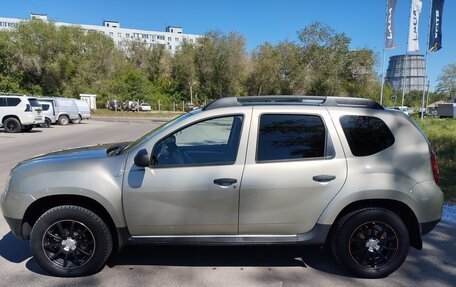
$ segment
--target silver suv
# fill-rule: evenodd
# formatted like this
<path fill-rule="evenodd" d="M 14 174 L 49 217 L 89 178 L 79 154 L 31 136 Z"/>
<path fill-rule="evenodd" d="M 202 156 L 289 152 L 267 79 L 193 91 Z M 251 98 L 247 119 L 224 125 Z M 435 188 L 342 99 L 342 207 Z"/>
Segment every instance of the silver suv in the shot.
<path fill-rule="evenodd" d="M 443 195 L 438 186 L 438 171 L 435 156 L 426 138 L 409 117 L 400 112 L 384 110 L 379 104 L 371 100 L 351 98 L 292 96 L 256 97 L 224 98 L 182 116 L 130 143 L 96 146 L 55 152 L 21 162 L 12 171 L 1 204 L 4 216 L 15 236 L 30 240 L 32 253 L 40 265 L 50 273 L 59 276 L 80 276 L 100 271 L 113 250 L 118 250 L 127 244 L 231 244 L 245 245 L 268 244 L 327 244 L 341 265 L 357 276 L 373 278 L 386 276 L 401 266 L 411 246 L 422 249 L 422 235 L 431 231 L 441 218 Z"/>

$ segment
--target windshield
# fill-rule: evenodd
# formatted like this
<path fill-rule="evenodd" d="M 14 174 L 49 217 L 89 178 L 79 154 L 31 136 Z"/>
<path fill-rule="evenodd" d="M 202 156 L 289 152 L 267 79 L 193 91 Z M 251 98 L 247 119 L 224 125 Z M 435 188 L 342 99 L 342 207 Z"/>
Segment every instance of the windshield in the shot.
<path fill-rule="evenodd" d="M 130 150 L 137 145 L 147 140 L 157 133 L 164 129 L 174 125 L 186 119 L 191 116 L 201 112 L 201 110 L 196 110 L 189 113 L 185 114 L 178 117 L 168 122 L 163 124 L 144 135 L 127 146 L 125 147 L 124 151 L 128 151 Z"/>

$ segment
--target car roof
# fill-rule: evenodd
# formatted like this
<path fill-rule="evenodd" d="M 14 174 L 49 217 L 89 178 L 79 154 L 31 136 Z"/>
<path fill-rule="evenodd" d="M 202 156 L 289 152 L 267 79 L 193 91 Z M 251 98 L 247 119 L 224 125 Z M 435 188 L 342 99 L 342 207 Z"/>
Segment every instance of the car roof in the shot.
<path fill-rule="evenodd" d="M 340 107 L 363 108 L 380 110 L 384 110 L 383 106 L 373 100 L 361 98 L 343 97 L 331 97 L 309 96 L 292 96 L 288 95 L 284 96 L 256 96 L 234 97 L 227 97 L 214 101 L 203 107 L 203 110 L 211 110 L 220 108 L 248 106 L 281 105 L 279 106 L 288 105 L 321 106 L 330 107 Z"/>

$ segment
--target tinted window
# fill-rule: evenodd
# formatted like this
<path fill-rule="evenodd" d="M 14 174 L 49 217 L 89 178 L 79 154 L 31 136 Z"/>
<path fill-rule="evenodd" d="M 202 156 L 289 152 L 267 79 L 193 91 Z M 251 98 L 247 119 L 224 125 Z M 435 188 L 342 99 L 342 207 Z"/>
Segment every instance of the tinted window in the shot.
<path fill-rule="evenodd" d="M 235 162 L 237 153 L 242 125 L 242 116 L 230 116 L 207 120 L 195 124 L 181 130 L 161 140 L 154 148 L 153 157 L 156 166 L 202 165 L 231 164 Z"/>
<path fill-rule="evenodd" d="M 36 99 L 28 99 L 31 106 L 34 107 L 39 107 L 41 106 Z"/>
<path fill-rule="evenodd" d="M 7 99 L 7 106 L 17 106 L 21 101 L 21 99 L 17 98 L 9 97 L 5 98 Z"/>
<path fill-rule="evenodd" d="M 2 97 L 0 97 L 0 108 L 2 106 L 6 106 L 6 98 Z"/>
<path fill-rule="evenodd" d="M 395 140 L 393 135 L 387 125 L 379 118 L 367 116 L 344 116 L 340 118 L 340 122 L 353 155 L 358 156 L 368 156 L 379 152 L 393 145 Z"/>
<path fill-rule="evenodd" d="M 262 115 L 260 119 L 260 126 L 258 142 L 257 161 L 283 160 L 309 158 L 323 157 L 325 148 L 325 127 L 321 118 L 317 116 L 307 115 Z"/>
<path fill-rule="evenodd" d="M 42 107 L 43 111 L 48 111 L 50 107 L 50 105 L 48 104 L 42 104 Z"/>

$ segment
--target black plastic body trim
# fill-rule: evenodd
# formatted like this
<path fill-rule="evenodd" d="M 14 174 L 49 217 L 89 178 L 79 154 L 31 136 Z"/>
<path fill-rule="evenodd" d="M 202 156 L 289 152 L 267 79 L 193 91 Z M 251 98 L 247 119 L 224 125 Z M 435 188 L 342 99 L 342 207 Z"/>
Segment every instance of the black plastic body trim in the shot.
<path fill-rule="evenodd" d="M 16 237 L 20 239 L 27 239 L 22 237 L 22 219 L 18 219 L 7 217 L 6 216 L 4 217 L 12 232 L 15 236 Z"/>
<path fill-rule="evenodd" d="M 219 235 L 213 236 L 209 235 L 205 236 L 145 236 L 131 237 L 128 239 L 128 243 L 133 245 L 144 244 L 184 245 L 294 245 L 298 244 L 307 245 L 312 245 L 325 244 L 331 225 L 326 225 L 318 224 L 310 231 L 305 233 L 294 235 L 246 235 L 244 236 L 240 235 L 228 236 Z"/>
<path fill-rule="evenodd" d="M 422 235 L 424 235 L 432 231 L 435 227 L 440 221 L 442 219 L 440 219 L 433 221 L 424 223 L 420 223 L 421 236 Z"/>

